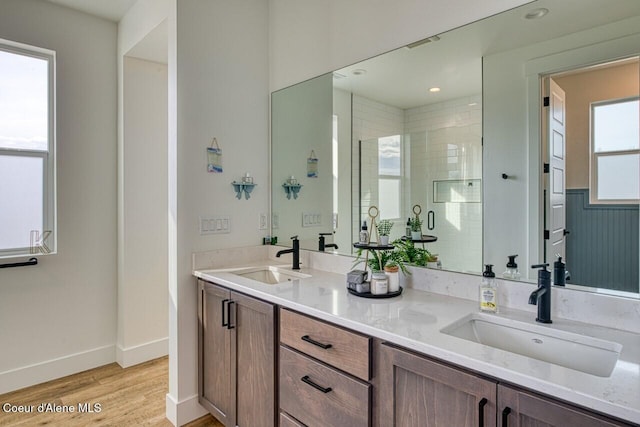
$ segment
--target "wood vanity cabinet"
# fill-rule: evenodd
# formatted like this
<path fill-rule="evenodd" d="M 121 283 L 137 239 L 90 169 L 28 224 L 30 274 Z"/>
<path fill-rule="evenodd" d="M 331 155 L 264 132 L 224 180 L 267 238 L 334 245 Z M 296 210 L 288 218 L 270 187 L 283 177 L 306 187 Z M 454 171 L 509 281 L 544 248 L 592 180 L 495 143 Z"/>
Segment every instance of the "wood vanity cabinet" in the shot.
<path fill-rule="evenodd" d="M 277 425 L 276 410 L 276 368 L 275 359 L 276 343 L 274 330 L 275 318 L 275 306 L 271 304 L 209 282 L 198 280 L 198 354 L 199 402 L 215 417 L 226 426 L 252 427 L 257 426 L 269 427 Z"/>
<path fill-rule="evenodd" d="M 629 425 L 596 415 L 575 407 L 564 404 L 550 398 L 544 397 L 506 385 L 498 384 L 498 416 L 501 427 L 527 427 L 531 426 L 542 427 L 617 427 Z"/>
<path fill-rule="evenodd" d="M 385 343 L 381 345 L 379 366 L 380 382 L 376 395 L 378 404 L 379 427 L 425 427 L 446 426 L 469 427 L 614 427 L 631 426 L 565 403 L 470 373 L 401 348 Z"/>
<path fill-rule="evenodd" d="M 280 309 L 279 394 L 281 426 L 334 427 L 371 427 L 372 384 L 368 381 L 371 375 L 371 338 L 343 328 L 285 309 Z"/>
<path fill-rule="evenodd" d="M 379 425 L 390 427 L 395 426 L 432 427 L 451 426 L 464 427 L 469 426 L 496 427 L 496 382 L 463 371 L 437 362 L 406 350 L 383 344 L 380 353 L 380 380 L 378 392 Z"/>

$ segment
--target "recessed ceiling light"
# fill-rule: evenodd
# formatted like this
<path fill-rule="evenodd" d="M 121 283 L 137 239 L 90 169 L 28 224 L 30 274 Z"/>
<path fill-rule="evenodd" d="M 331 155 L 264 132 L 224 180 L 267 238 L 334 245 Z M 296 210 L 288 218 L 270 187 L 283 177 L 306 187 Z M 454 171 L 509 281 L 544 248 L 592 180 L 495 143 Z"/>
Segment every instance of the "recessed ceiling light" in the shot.
<path fill-rule="evenodd" d="M 478 104 L 475 102 L 471 102 L 473 103 L 469 103 L 468 106 L 475 106 Z"/>
<path fill-rule="evenodd" d="M 431 87 L 429 90 L 430 92 L 435 93 L 440 92 L 441 89 L 438 87 Z"/>
<path fill-rule="evenodd" d="M 539 8 L 531 11 L 524 15 L 524 18 L 529 20 L 538 19 L 543 17 L 549 13 L 549 10 L 545 8 Z"/>
<path fill-rule="evenodd" d="M 352 71 L 353 76 L 354 75 L 363 75 L 367 73 L 367 70 L 363 69 L 356 69 Z"/>

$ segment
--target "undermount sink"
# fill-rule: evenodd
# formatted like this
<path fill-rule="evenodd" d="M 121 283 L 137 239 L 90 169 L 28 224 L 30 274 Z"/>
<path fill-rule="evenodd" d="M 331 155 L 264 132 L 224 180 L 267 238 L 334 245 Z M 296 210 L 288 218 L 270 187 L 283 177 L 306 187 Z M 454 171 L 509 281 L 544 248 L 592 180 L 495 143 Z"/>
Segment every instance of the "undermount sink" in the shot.
<path fill-rule="evenodd" d="M 238 270 L 232 272 L 233 274 L 267 284 L 276 284 L 288 282 L 299 279 L 312 277 L 310 275 L 289 270 L 280 267 L 272 266 L 263 266 L 261 267 L 255 267 Z"/>
<path fill-rule="evenodd" d="M 481 313 L 474 313 L 459 320 L 441 330 L 442 333 L 492 347 L 565 367 L 601 377 L 609 377 L 614 369 L 623 346 L 618 343 L 564 331 Z"/>

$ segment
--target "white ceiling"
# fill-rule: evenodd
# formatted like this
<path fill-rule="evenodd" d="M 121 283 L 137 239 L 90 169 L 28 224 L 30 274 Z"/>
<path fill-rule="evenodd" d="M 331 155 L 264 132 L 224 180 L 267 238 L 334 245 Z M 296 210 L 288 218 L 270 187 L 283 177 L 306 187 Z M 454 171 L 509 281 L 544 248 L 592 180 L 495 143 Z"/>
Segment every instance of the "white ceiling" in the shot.
<path fill-rule="evenodd" d="M 481 62 L 483 56 L 505 51 L 640 15 L 640 0 L 539 0 L 532 3 L 463 27 L 439 35 L 440 41 L 427 43 L 412 49 L 402 48 L 338 70 L 346 78 L 334 79 L 334 86 L 386 104 L 405 109 L 481 93 Z M 550 11 L 545 17 L 535 20 L 526 20 L 522 17 L 531 10 L 544 7 Z M 354 69 L 365 69 L 367 74 L 353 75 Z M 439 93 L 430 93 L 428 89 L 435 86 L 442 88 Z"/>
<path fill-rule="evenodd" d="M 101 17 L 118 23 L 120 20 L 133 5 L 138 0 L 48 0 L 48 1 L 93 15 Z"/>

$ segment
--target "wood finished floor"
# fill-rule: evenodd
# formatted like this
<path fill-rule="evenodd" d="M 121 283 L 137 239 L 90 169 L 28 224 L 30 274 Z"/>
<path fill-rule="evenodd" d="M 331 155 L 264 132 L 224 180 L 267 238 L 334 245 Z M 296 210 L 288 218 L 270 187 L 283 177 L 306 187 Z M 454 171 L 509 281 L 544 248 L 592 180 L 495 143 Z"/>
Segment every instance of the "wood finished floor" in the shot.
<path fill-rule="evenodd" d="M 165 401 L 168 388 L 168 358 L 165 357 L 124 369 L 115 363 L 9 393 L 0 395 L 0 426 L 85 426 L 155 426 L 168 427 L 172 425 L 165 417 Z M 76 413 L 37 413 L 37 406 L 42 403 L 51 403 L 57 405 L 71 405 L 75 407 Z M 213 417 L 206 416 L 186 425 L 189 427 L 223 427 Z M 34 413 L 8 413 L 3 410 L 4 403 L 15 405 L 34 405 Z M 78 405 L 86 403 L 100 403 L 102 410 L 98 413 L 78 413 Z"/>

